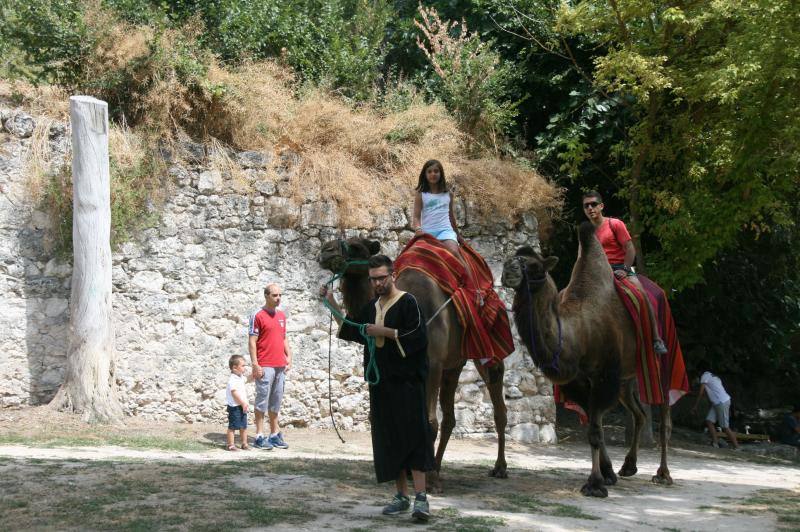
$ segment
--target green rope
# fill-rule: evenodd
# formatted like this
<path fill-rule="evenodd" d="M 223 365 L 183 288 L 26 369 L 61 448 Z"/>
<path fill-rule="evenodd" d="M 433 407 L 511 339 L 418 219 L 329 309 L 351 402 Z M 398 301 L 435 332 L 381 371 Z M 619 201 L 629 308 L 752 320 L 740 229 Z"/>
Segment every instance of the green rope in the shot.
<path fill-rule="evenodd" d="M 369 354 L 369 361 L 365 370 L 364 378 L 369 385 L 374 386 L 378 384 L 380 380 L 380 376 L 376 361 L 375 350 L 375 337 L 371 336 L 366 333 L 367 324 L 361 324 L 347 319 L 343 314 L 333 307 L 327 299 L 323 299 L 323 303 L 330 312 L 344 323 L 356 327 L 363 338 Z M 354 265 L 364 265 L 368 264 L 368 260 L 354 260 L 350 261 L 346 261 L 340 272 L 336 273 L 332 277 L 326 284 L 332 286 L 334 282 L 342 277 L 349 266 Z"/>

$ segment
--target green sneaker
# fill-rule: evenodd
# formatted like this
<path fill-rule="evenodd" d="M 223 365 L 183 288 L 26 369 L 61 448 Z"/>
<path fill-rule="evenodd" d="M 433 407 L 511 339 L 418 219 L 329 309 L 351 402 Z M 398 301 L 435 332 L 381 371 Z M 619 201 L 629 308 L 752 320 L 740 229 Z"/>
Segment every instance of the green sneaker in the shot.
<path fill-rule="evenodd" d="M 408 497 L 398 493 L 394 497 L 388 505 L 384 507 L 382 513 L 385 515 L 396 515 L 402 512 L 408 511 L 410 507 L 410 501 Z"/>
<path fill-rule="evenodd" d="M 417 495 L 414 502 L 412 516 L 415 520 L 423 522 L 427 522 L 430 517 L 429 504 L 426 495 Z"/>

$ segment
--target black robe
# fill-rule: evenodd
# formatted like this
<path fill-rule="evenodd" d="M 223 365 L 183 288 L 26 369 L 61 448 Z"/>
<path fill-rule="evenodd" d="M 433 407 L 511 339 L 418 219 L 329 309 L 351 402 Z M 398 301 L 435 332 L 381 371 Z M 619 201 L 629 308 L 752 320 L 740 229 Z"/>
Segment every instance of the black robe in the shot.
<path fill-rule="evenodd" d="M 375 470 L 378 482 L 395 481 L 404 470 L 430 471 L 434 469 L 433 440 L 428 420 L 426 397 L 426 384 L 428 372 L 426 320 L 413 295 L 406 293 L 385 314 L 383 326 L 399 330 L 399 340 L 406 357 L 403 357 L 395 339 L 385 338 L 383 347 L 376 347 L 375 354 L 380 379 L 377 385 L 369 385 L 371 430 Z M 375 323 L 376 313 L 374 298 L 355 316 L 348 316 L 349 320 L 359 323 Z M 357 328 L 344 323 L 339 333 L 339 338 L 366 344 Z M 365 344 L 364 353 L 364 367 L 366 371 L 370 355 Z"/>

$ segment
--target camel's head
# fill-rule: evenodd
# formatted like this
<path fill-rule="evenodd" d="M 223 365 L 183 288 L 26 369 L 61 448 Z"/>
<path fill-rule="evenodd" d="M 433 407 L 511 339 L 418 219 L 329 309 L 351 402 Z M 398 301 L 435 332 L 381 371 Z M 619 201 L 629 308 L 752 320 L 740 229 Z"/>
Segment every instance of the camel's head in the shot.
<path fill-rule="evenodd" d="M 366 260 L 371 256 L 379 252 L 380 248 L 380 242 L 354 237 L 346 240 L 342 239 L 332 240 L 324 243 L 321 248 L 318 258 L 318 264 L 323 268 L 335 273 L 341 273 L 346 267 L 348 261 L 359 260 Z M 367 269 L 365 265 L 360 268 L 366 273 Z"/>
<path fill-rule="evenodd" d="M 546 277 L 547 273 L 554 268 L 558 261 L 556 256 L 544 257 L 538 253 L 530 246 L 523 246 L 517 250 L 515 256 L 507 260 L 504 264 L 502 275 L 502 285 L 517 290 L 526 282 L 531 289 L 537 285 L 541 285 Z"/>

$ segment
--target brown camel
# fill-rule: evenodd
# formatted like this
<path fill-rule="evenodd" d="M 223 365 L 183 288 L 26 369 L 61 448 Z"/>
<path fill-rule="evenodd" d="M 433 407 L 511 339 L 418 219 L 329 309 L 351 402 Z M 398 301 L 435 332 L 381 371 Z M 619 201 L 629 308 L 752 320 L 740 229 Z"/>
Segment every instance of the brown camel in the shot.
<path fill-rule="evenodd" d="M 462 327 L 452 304 L 444 305 L 448 298 L 431 278 L 415 270 L 408 269 L 402 272 L 395 281 L 398 288 L 415 296 L 424 314 L 430 318 L 441 308 L 439 312 L 428 325 L 428 341 L 429 375 L 427 385 L 427 405 L 432 434 L 440 434 L 436 455 L 436 470 L 428 475 L 428 486 L 431 491 L 441 492 L 440 471 L 443 455 L 455 425 L 454 398 L 460 374 L 467 361 L 461 354 Z M 347 261 L 364 260 L 380 251 L 380 242 L 355 237 L 347 240 L 333 240 L 323 244 L 319 258 L 320 267 L 336 273 L 344 271 L 340 284 L 345 310 L 352 315 L 374 297 L 367 275 L 367 265 L 349 265 Z M 488 388 L 494 411 L 494 420 L 498 438 L 498 452 L 495 464 L 489 475 L 500 478 L 507 478 L 507 466 L 504 452 L 507 415 L 503 392 L 504 365 L 500 363 L 490 369 L 476 363 L 476 368 Z M 442 411 L 442 421 L 440 427 L 437 417 L 437 395 Z"/>
<path fill-rule="evenodd" d="M 637 393 L 636 342 L 635 325 L 614 288 L 612 270 L 590 223 L 586 222 L 579 229 L 579 253 L 568 285 L 560 295 L 549 273 L 559 260 L 555 257 L 544 257 L 528 246 L 520 248 L 514 257 L 504 263 L 502 285 L 515 289 L 514 312 L 517 329 L 535 363 L 560 389 L 566 398 L 580 405 L 589 416 L 588 436 L 592 457 L 592 471 L 581 491 L 587 496 L 607 497 L 606 485 L 614 485 L 617 480 L 605 447 L 602 423 L 604 413 L 616 404 L 617 398 L 633 414 L 635 423 L 633 441 L 618 475 L 631 476 L 636 473 L 637 452 L 645 415 Z M 671 426 L 669 406 L 661 406 L 661 463 L 653 482 L 672 484 L 667 464 L 667 441 Z"/>

